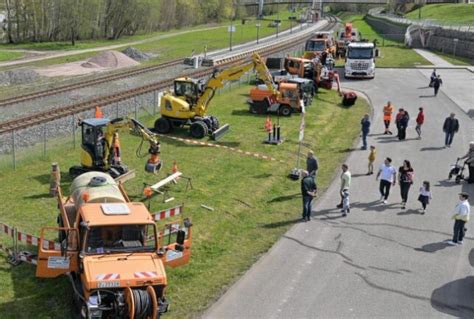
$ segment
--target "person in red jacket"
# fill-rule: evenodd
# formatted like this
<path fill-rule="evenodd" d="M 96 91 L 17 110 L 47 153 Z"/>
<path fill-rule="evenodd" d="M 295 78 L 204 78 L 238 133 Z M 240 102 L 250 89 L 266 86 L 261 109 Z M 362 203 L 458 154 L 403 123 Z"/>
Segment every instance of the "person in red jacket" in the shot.
<path fill-rule="evenodd" d="M 418 134 L 418 139 L 421 139 L 421 126 L 423 125 L 424 121 L 424 116 L 423 107 L 420 107 L 419 110 L 419 112 L 416 119 L 416 127 L 415 129 Z"/>

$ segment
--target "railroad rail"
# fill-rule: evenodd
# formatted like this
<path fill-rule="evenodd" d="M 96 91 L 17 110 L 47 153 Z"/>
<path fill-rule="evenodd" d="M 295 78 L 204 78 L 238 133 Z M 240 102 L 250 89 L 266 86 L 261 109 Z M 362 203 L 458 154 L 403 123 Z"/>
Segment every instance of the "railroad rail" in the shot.
<path fill-rule="evenodd" d="M 97 106 L 103 106 L 126 100 L 140 95 L 165 89 L 171 87 L 174 81 L 174 78 L 159 81 L 154 83 L 105 96 L 92 99 L 88 101 L 78 103 L 56 108 L 0 123 L 0 135 L 34 126 L 93 109 Z M 215 62 L 216 66 L 221 67 L 225 67 L 239 63 L 249 57 L 252 53 L 256 52 L 263 56 L 267 56 L 274 53 L 290 48 L 305 41 L 310 36 L 307 34 L 300 36 L 296 36 L 290 39 L 269 46 L 263 49 L 253 49 L 237 54 L 233 54 L 231 58 L 224 58 Z M 207 68 L 186 73 L 186 76 L 197 78 L 202 78 L 209 75 L 213 72 L 214 68 Z M 338 22 L 337 18 L 330 16 L 327 24 L 319 30 L 321 31 L 334 29 Z M 174 60 L 169 63 L 176 63 Z M 179 62 L 182 63 L 182 58 Z"/>

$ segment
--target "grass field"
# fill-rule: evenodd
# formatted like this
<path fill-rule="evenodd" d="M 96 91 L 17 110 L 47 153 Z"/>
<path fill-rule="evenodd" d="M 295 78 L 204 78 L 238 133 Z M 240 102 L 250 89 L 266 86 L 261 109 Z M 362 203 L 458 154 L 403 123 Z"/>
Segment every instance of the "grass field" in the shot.
<path fill-rule="evenodd" d="M 151 59 L 146 63 L 150 64 L 160 62 L 167 59 L 173 59 L 190 55 L 192 50 L 195 49 L 197 53 L 203 52 L 204 46 L 208 46 L 208 52 L 220 48 L 224 48 L 229 46 L 229 34 L 227 30 L 229 22 L 207 26 L 203 25 L 177 30 L 168 31 L 171 33 L 176 32 L 191 31 L 188 33 L 175 35 L 162 39 L 153 40 L 154 38 L 165 35 L 169 35 L 169 32 L 158 32 L 146 35 L 140 35 L 121 38 L 115 41 L 108 40 L 88 41 L 78 41 L 75 47 L 71 46 L 69 42 L 37 43 L 10 45 L 0 45 L 0 49 L 24 49 L 54 51 L 55 50 L 72 50 L 87 49 L 119 44 L 124 44 L 124 46 L 114 50 L 124 50 L 127 46 L 127 42 L 139 41 L 147 39 L 151 41 L 145 43 L 133 46 L 149 53 L 159 54 L 158 57 Z M 255 24 L 255 20 L 251 20 L 242 25 L 240 20 L 233 23 L 237 30 L 233 35 L 233 45 L 256 40 L 257 30 Z M 27 63 L 22 65 L 35 66 L 43 66 L 77 61 L 89 58 L 98 54 L 98 52 L 90 52 L 70 56 L 53 58 L 42 61 Z M 294 22 L 290 23 L 288 17 L 296 14 L 282 11 L 278 16 L 282 21 L 278 31 L 284 31 L 292 26 L 296 29 L 298 27 Z M 270 21 L 262 21 L 259 33 L 260 38 L 276 33 L 276 28 L 269 26 Z M 275 19 L 278 15 L 273 15 L 264 18 L 269 19 Z M 193 31 L 193 30 L 207 28 L 214 28 L 210 30 Z"/>
<path fill-rule="evenodd" d="M 446 23 L 461 25 L 474 25 L 474 6 L 471 4 L 430 4 L 422 6 L 421 11 L 421 19 L 428 19 Z M 406 14 L 406 17 L 410 19 L 417 20 L 419 16 L 419 11 L 420 10 L 416 9 Z"/>
<path fill-rule="evenodd" d="M 15 60 L 20 58 L 24 56 L 24 54 L 20 52 L 4 51 L 0 51 L 0 61 L 6 61 Z"/>
<path fill-rule="evenodd" d="M 250 85 L 235 86 L 232 91 L 218 94 L 212 102 L 211 113 L 219 117 L 222 123 L 229 123 L 232 130 L 218 143 L 248 151 L 256 151 L 284 161 L 284 163 L 271 162 L 219 149 L 185 144 L 162 138 L 162 158 L 165 166 L 158 176 L 150 176 L 141 171 L 145 160 L 135 158 L 133 154 L 139 140 L 122 133 L 123 159 L 130 167 L 137 168 L 137 177 L 124 186 L 135 201 L 142 197 L 143 182 L 154 183 L 171 171 L 172 162 L 176 159 L 179 169 L 187 176 L 192 177 L 194 189 L 185 193 L 184 182 L 171 187 L 171 195 L 177 199 L 169 204 L 161 204 L 161 198 L 154 198 L 151 203 L 153 211 L 184 203 L 186 207 L 184 216 L 192 216 L 194 225 L 193 252 L 190 264 L 176 269 L 169 270 L 169 287 L 167 291 L 172 307 L 165 318 L 186 318 L 194 316 L 204 310 L 278 240 L 283 233 L 299 220 L 301 212 L 300 184 L 287 178 L 290 169 L 295 168 L 300 115 L 279 119 L 285 141 L 281 146 L 266 145 L 261 142 L 266 136 L 263 130 L 265 116 L 250 115 L 246 102 Z M 3 168 L 0 172 L 0 183 L 6 187 L 0 194 L 2 205 L 1 221 L 14 225 L 27 232 L 38 234 L 41 226 L 54 225 L 57 213 L 55 200 L 48 196 L 50 163 L 58 160 L 62 170 L 64 191 L 68 191 L 70 181 L 66 176 L 67 168 L 79 162 L 79 148 L 73 150 L 70 142 L 49 149 L 47 160 L 41 160 L 41 153 L 31 152 L 29 161 L 23 163 L 15 170 Z M 359 133 L 359 120 L 368 110 L 367 102 L 360 98 L 353 107 L 347 108 L 340 106 L 340 99 L 335 92 L 322 90 L 306 114 L 305 142 L 301 152 L 305 154 L 308 148 L 314 149 L 319 159 L 318 185 L 321 191 L 328 186 Z M 34 279 L 34 267 L 25 264 L 12 268 L 0 257 L 0 318 L 68 318 L 70 313 L 71 288 L 65 278 L 42 280 Z M 150 126 L 153 122 L 153 118 L 144 116 L 143 121 Z M 200 208 L 201 203 L 213 207 L 213 212 Z M 183 131 L 175 131 L 177 136 L 189 136 Z"/>
<path fill-rule="evenodd" d="M 411 67 L 419 65 L 431 65 L 431 63 L 411 49 L 405 47 L 402 43 L 390 40 L 384 37 L 373 29 L 364 19 L 362 15 L 347 13 L 343 13 L 338 16 L 345 22 L 352 22 L 354 28 L 356 28 L 362 33 L 362 37 L 371 41 L 377 40 L 377 44 L 379 48 L 380 56 L 376 60 L 376 67 Z M 337 65 L 343 65 L 345 61 L 341 60 Z"/>

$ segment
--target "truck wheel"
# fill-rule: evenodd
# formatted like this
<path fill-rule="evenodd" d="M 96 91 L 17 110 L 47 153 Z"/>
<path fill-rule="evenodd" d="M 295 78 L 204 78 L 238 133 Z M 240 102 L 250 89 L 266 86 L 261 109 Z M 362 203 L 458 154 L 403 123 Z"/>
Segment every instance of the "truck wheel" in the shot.
<path fill-rule="evenodd" d="M 197 122 L 192 123 L 190 127 L 190 133 L 192 137 L 200 139 L 207 135 L 208 133 L 208 128 L 204 122 L 200 121 L 195 121 Z"/>
<path fill-rule="evenodd" d="M 170 132 L 171 130 L 171 125 L 168 119 L 161 117 L 155 121 L 154 125 L 155 131 L 161 134 L 166 134 Z"/>
<path fill-rule="evenodd" d="M 210 116 L 212 131 L 212 132 L 218 129 L 219 129 L 220 125 L 218 118 L 214 116 Z"/>
<path fill-rule="evenodd" d="M 290 116 L 292 112 L 291 106 L 290 108 L 288 105 L 282 105 L 279 110 L 281 114 L 281 115 L 286 116 Z"/>

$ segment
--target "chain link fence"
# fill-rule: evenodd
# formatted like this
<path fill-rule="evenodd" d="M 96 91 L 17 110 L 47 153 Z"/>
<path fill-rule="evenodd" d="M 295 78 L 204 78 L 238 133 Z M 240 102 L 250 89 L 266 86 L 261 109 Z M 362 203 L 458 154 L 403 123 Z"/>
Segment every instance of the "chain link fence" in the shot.
<path fill-rule="evenodd" d="M 31 161 L 44 160 L 59 160 L 56 158 L 49 158 L 53 155 L 56 156 L 59 152 L 77 152 L 78 156 L 81 143 L 81 132 L 77 124 L 80 119 L 91 118 L 95 117 L 95 110 L 89 110 L 26 129 L 16 130 L 0 136 L 0 170 L 14 170 Z M 147 117 L 158 118 L 160 113 L 160 98 L 164 90 L 140 95 L 123 101 L 103 106 L 101 109 L 104 118 L 132 117 L 136 119 Z M 238 80 L 225 83 L 223 88 L 217 90 L 217 95 L 232 91 L 232 90 L 239 87 L 243 84 L 250 84 L 255 78 L 252 71 L 248 72 Z M 288 53 L 294 56 L 299 56 L 303 54 L 303 49 L 299 48 L 296 50 Z"/>

